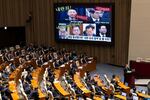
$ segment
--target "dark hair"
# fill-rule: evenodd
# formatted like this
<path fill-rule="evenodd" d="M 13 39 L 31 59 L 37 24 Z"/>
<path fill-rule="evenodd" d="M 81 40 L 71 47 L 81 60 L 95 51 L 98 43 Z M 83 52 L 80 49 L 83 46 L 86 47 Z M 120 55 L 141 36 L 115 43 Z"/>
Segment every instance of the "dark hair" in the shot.
<path fill-rule="evenodd" d="M 95 27 L 92 25 L 90 24 L 86 26 L 86 30 L 90 28 L 94 29 Z"/>
<path fill-rule="evenodd" d="M 117 76 L 113 74 L 112 77 L 113 78 L 115 78 Z"/>
<path fill-rule="evenodd" d="M 89 12 L 93 14 L 94 12 L 95 14 L 95 10 L 94 9 L 90 9 Z"/>

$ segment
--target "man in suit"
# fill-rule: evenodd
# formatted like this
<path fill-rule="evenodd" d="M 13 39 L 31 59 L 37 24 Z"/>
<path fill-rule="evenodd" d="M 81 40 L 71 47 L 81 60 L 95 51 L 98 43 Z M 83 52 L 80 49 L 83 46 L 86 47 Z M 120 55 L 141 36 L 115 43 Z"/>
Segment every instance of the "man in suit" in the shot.
<path fill-rule="evenodd" d="M 77 13 L 78 12 L 74 9 L 69 9 L 67 13 L 68 17 L 68 19 L 65 19 L 70 21 L 71 20 L 78 20 L 76 19 Z"/>
<path fill-rule="evenodd" d="M 72 34 L 76 36 L 82 35 L 81 34 L 80 26 L 78 25 L 76 25 L 72 27 Z"/>
<path fill-rule="evenodd" d="M 85 29 L 84 34 L 82 35 L 87 36 L 96 36 L 94 33 L 95 27 L 92 25 L 90 24 L 86 26 Z"/>
<path fill-rule="evenodd" d="M 65 38 L 66 35 L 70 35 L 69 34 L 67 31 L 67 27 L 65 25 L 62 25 L 58 26 L 59 31 L 58 29 L 59 37 L 59 38 L 63 38 L 61 39 Z"/>
<path fill-rule="evenodd" d="M 93 22 L 100 23 L 101 19 L 101 18 L 103 15 L 103 11 L 92 9 L 90 11 L 89 9 L 90 15 L 89 19 L 88 17 L 88 22 L 92 22 L 93 24 Z"/>
<path fill-rule="evenodd" d="M 32 90 L 29 96 L 30 99 L 39 100 L 38 88 L 36 88 Z"/>
<path fill-rule="evenodd" d="M 128 64 L 126 64 L 124 70 L 124 83 L 127 83 L 125 82 L 129 83 L 128 75 L 131 73 L 132 73 L 132 72 Z"/>
<path fill-rule="evenodd" d="M 101 25 L 103 26 L 100 26 L 99 31 L 100 32 L 96 35 L 102 37 L 107 37 L 108 36 L 107 33 L 107 29 L 105 25 Z"/>

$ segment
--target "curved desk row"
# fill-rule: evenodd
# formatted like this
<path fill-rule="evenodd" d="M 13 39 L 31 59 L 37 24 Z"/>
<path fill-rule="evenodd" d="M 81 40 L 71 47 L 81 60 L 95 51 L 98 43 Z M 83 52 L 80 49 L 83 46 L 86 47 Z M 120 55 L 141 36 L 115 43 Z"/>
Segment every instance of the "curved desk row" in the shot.
<path fill-rule="evenodd" d="M 13 100 L 17 100 L 20 99 L 21 95 L 20 95 L 18 90 L 17 89 L 18 84 L 19 80 L 20 78 L 21 80 L 21 75 L 23 70 L 28 66 L 26 65 L 31 65 L 29 64 L 34 65 L 34 60 L 30 60 L 32 61 L 28 61 L 21 65 L 12 72 L 9 77 L 9 88 L 12 93 L 11 94 L 11 95 L 13 99 Z M 18 62 L 15 62 L 16 60 L 13 62 L 16 63 Z"/>
<path fill-rule="evenodd" d="M 77 73 L 74 75 L 74 81 L 76 84 L 78 88 L 79 86 L 80 91 L 81 89 L 82 91 L 86 96 L 90 96 L 91 92 L 91 91 L 87 89 L 85 85 L 82 83 L 80 79 L 82 78 L 80 77 L 79 73 L 75 72 Z"/>
<path fill-rule="evenodd" d="M 109 97 L 112 93 L 112 90 L 108 88 L 104 85 L 102 81 L 98 76 L 94 76 L 94 81 L 97 82 L 97 85 L 102 88 L 102 89 Z"/>
<path fill-rule="evenodd" d="M 70 93 L 66 91 L 65 90 L 61 85 L 60 81 L 56 81 L 54 82 L 53 82 L 56 89 L 65 97 L 69 96 L 68 97 L 70 96 Z"/>
<path fill-rule="evenodd" d="M 130 87 L 126 86 L 123 82 L 121 82 L 119 77 L 117 76 L 116 75 L 115 79 L 117 83 L 118 86 L 122 89 L 123 89 L 123 91 L 129 94 L 130 92 Z"/>
<path fill-rule="evenodd" d="M 20 98 L 19 93 L 17 89 L 19 79 L 21 78 L 21 74 L 23 70 L 23 67 L 18 67 L 14 72 L 13 71 L 9 77 L 9 88 L 12 93 L 11 94 L 11 95 L 13 99 L 14 100 L 18 100 Z"/>
<path fill-rule="evenodd" d="M 74 76 L 74 81 L 78 87 L 82 90 L 85 95 L 88 96 L 91 94 L 91 91 L 86 88 L 82 82 L 81 83 L 80 77 L 83 76 L 86 71 L 91 71 L 96 70 L 96 61 L 94 60 L 92 61 L 91 62 L 87 64 L 82 65 L 81 64 L 82 68 L 78 68 L 78 69 L 80 72 L 81 76 L 80 76 L 76 74 Z M 72 63 L 72 61 L 70 61 L 67 63 L 62 65 L 57 69 L 55 69 L 55 76 L 56 80 L 59 80 L 61 77 L 65 72 L 65 70 L 70 70 L 70 66 Z M 64 96 L 68 96 L 70 95 L 69 92 L 68 92 L 64 89 L 63 88 L 61 85 L 60 81 L 56 81 L 55 83 L 54 81 L 54 85 L 57 90 Z M 95 100 L 100 100 L 99 97 L 95 97 Z"/>
<path fill-rule="evenodd" d="M 42 81 L 44 72 L 47 67 L 49 67 L 49 63 L 46 63 L 44 64 L 40 67 L 38 67 L 33 71 L 32 76 L 33 79 L 31 80 L 31 84 L 33 88 L 38 88 L 39 98 L 41 100 L 45 100 L 47 95 L 45 94 L 47 93 L 43 93 L 43 92 L 40 85 L 41 81 Z"/>

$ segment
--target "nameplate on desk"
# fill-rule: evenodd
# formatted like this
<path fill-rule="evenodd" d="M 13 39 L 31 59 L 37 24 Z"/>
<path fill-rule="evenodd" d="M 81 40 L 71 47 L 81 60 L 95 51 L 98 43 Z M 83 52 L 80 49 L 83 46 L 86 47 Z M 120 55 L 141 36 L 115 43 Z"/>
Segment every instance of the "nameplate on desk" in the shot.
<path fill-rule="evenodd" d="M 65 65 L 61 65 L 60 67 L 65 67 Z"/>
<path fill-rule="evenodd" d="M 9 81 L 10 84 L 15 84 L 15 81 Z"/>
<path fill-rule="evenodd" d="M 67 61 L 66 64 L 69 64 Z"/>
<path fill-rule="evenodd" d="M 83 90 L 88 90 L 85 88 L 85 87 L 81 89 Z"/>
<path fill-rule="evenodd" d="M 10 59 L 10 61 L 14 61 L 14 59 Z"/>
<path fill-rule="evenodd" d="M 38 78 L 34 76 L 32 78 L 35 80 L 39 79 Z"/>
<path fill-rule="evenodd" d="M 49 62 L 54 62 L 51 60 L 49 60 Z"/>
<path fill-rule="evenodd" d="M 27 61 L 29 63 L 32 61 L 29 61 L 31 60 Z"/>
<path fill-rule="evenodd" d="M 92 61 L 88 61 L 88 63 L 92 63 Z"/>
<path fill-rule="evenodd" d="M 48 62 L 46 62 L 42 65 L 48 65 Z"/>
<path fill-rule="evenodd" d="M 59 83 L 59 81 L 58 80 L 54 80 L 54 83 Z"/>
<path fill-rule="evenodd" d="M 82 69 L 84 67 L 81 66 L 79 67 L 78 68 L 78 69 Z"/>
<path fill-rule="evenodd" d="M 94 58 L 92 57 L 87 58 L 90 60 L 91 60 Z"/>

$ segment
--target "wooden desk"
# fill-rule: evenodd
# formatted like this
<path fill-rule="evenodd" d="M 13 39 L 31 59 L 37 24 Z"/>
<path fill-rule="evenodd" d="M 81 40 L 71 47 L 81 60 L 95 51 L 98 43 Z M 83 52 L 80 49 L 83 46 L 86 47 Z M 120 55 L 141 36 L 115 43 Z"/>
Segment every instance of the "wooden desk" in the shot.
<path fill-rule="evenodd" d="M 74 82 L 76 83 L 77 87 L 81 88 L 79 89 L 83 91 L 86 96 L 89 96 L 91 92 L 91 91 L 87 89 L 83 83 L 82 83 L 80 79 L 82 78 L 78 75 L 76 73 L 74 76 Z"/>
<path fill-rule="evenodd" d="M 121 87 L 122 88 L 124 92 L 129 93 L 130 91 L 130 87 L 126 86 L 125 84 L 121 82 L 117 82 L 117 85 Z"/>
<path fill-rule="evenodd" d="M 39 83 L 41 82 L 43 73 L 44 73 L 44 67 L 39 68 L 38 66 L 37 70 L 36 68 L 32 74 L 32 78 L 34 79 L 31 80 L 31 84 L 33 88 L 38 88 L 38 91 L 40 100 L 45 100 L 46 98 L 46 94 L 42 92 L 40 88 L 40 84 Z"/>
<path fill-rule="evenodd" d="M 59 80 L 63 74 L 64 74 L 65 70 L 70 70 L 70 64 L 72 64 L 71 60 L 70 62 L 69 60 L 67 64 L 66 62 L 64 65 L 64 67 L 60 67 L 59 69 L 55 69 L 54 71 L 55 75 L 55 79 L 56 78 Z M 96 60 L 91 59 L 93 60 L 89 63 L 84 65 L 83 67 L 84 68 L 80 70 L 80 71 L 83 75 L 85 71 L 91 71 L 96 70 Z M 90 90 L 86 89 L 86 87 L 82 84 L 80 79 L 77 77 L 82 77 L 80 76 L 76 76 L 75 74 L 74 79 L 74 81 L 79 88 L 85 93 L 85 95 L 89 96 L 91 92 Z M 65 92 L 68 92 L 66 91 L 61 87 L 60 83 L 54 83 L 55 86 L 58 91 L 63 95 L 67 95 L 69 94 Z M 58 88 L 59 86 L 60 88 L 61 89 Z M 52 61 L 51 64 L 52 66 Z M 100 99 L 95 99 L 98 100 Z"/>
<path fill-rule="evenodd" d="M 88 62 L 86 67 L 85 70 L 88 71 L 92 71 L 96 70 L 96 59 L 92 58 L 94 59 L 92 59 Z"/>
<path fill-rule="evenodd" d="M 65 96 L 70 96 L 70 95 L 67 91 L 66 92 L 62 86 L 61 87 L 60 81 L 55 81 L 54 84 L 55 87 L 63 96 L 67 97 Z"/>
<path fill-rule="evenodd" d="M 9 77 L 9 88 L 12 93 L 11 94 L 11 95 L 13 99 L 13 100 L 17 100 L 20 99 L 19 96 L 17 88 L 18 82 L 21 76 L 22 69 L 18 68 L 13 72 L 12 72 L 10 76 Z"/>
<path fill-rule="evenodd" d="M 19 68 L 14 69 L 16 70 L 12 72 L 9 77 L 9 88 L 12 93 L 11 94 L 11 95 L 13 99 L 13 100 L 24 99 L 19 97 L 21 97 L 21 96 L 18 92 L 17 88 L 19 80 L 20 78 L 21 80 L 21 76 L 23 69 L 27 68 L 26 67 L 24 63 L 23 65 L 18 67 Z"/>
<path fill-rule="evenodd" d="M 34 62 L 30 61 L 25 63 L 21 66 L 23 67 L 18 67 L 14 72 L 13 71 L 9 77 L 9 87 L 10 91 L 14 92 L 11 94 L 11 95 L 14 100 L 16 100 L 20 99 L 19 96 L 17 88 L 19 79 L 21 78 L 21 74 L 24 68 L 27 68 L 25 67 L 29 64 L 32 64 Z M 44 71 L 44 69 L 37 68 L 34 72 L 35 73 L 32 73 L 33 80 L 31 80 L 31 85 L 32 83 L 33 88 L 37 88 L 39 84 L 40 78 L 41 80 L 41 75 Z M 45 100 L 44 95 L 46 98 L 46 94 L 45 96 L 42 92 L 40 92 L 42 90 L 39 90 L 39 95 L 40 100 Z M 44 66 L 43 68 L 45 68 Z"/>
<path fill-rule="evenodd" d="M 9 63 L 7 62 L 3 62 L 5 63 L 0 64 L 0 71 L 4 70 L 7 65 L 8 67 Z"/>
<path fill-rule="evenodd" d="M 0 64 L 0 71 L 4 70 L 5 67 L 7 67 L 2 64 L 4 63 Z"/>
<path fill-rule="evenodd" d="M 61 65 L 58 69 L 55 69 L 54 74 L 55 72 L 55 77 L 56 79 L 57 77 L 58 81 L 65 72 L 66 68 L 66 64 Z"/>
<path fill-rule="evenodd" d="M 81 76 L 79 77 L 83 77 L 84 73 L 87 71 L 91 71 L 96 70 L 96 60 L 94 59 L 92 59 L 90 63 L 85 64 L 81 65 L 82 67 L 82 69 L 77 69 L 80 70 L 80 74 Z M 60 79 L 63 74 L 64 74 L 65 70 L 70 70 L 70 65 L 73 63 L 70 61 L 68 61 L 68 63 L 63 64 L 63 67 L 60 66 L 57 70 L 56 68 L 54 72 L 56 75 L 55 75 L 59 80 L 59 77 Z M 50 63 L 49 61 L 49 66 L 51 63 L 51 66 L 53 66 L 51 61 Z"/>
<path fill-rule="evenodd" d="M 114 95 L 114 97 L 120 100 L 127 100 L 125 96 L 119 95 Z"/>
<path fill-rule="evenodd" d="M 139 93 L 137 93 L 138 97 L 143 98 L 150 98 L 150 95 L 141 93 L 137 92 Z"/>
<path fill-rule="evenodd" d="M 96 60 L 94 59 L 90 59 L 92 60 L 87 63 L 79 66 L 83 68 L 81 69 L 77 69 L 80 70 L 80 77 L 83 77 L 85 72 L 89 71 L 90 72 L 96 70 Z"/>
<path fill-rule="evenodd" d="M 46 94 L 44 94 L 39 88 L 38 91 L 40 100 L 45 100 L 46 98 Z"/>
<path fill-rule="evenodd" d="M 109 96 L 112 94 L 112 90 L 108 88 L 103 84 L 101 79 L 97 76 L 94 76 L 94 81 L 98 83 L 96 84 L 101 87 L 104 92 Z"/>
<path fill-rule="evenodd" d="M 43 78 L 43 75 L 45 71 L 45 69 L 49 67 L 49 63 L 47 63 L 49 62 L 45 63 L 41 66 L 43 67 L 37 67 L 36 65 L 37 69 L 36 68 L 32 74 L 33 81 L 32 79 L 31 81 L 31 85 L 32 83 L 33 88 L 38 88 L 38 91 L 40 100 L 45 100 L 46 98 L 46 93 L 44 93 L 42 92 L 40 84 Z M 34 63 L 30 63 L 33 64 L 34 66 Z M 32 62 L 33 62 L 33 61 L 32 60 Z"/>
<path fill-rule="evenodd" d="M 141 79 L 142 78 L 146 79 L 150 79 L 150 73 L 149 75 L 150 71 L 149 73 L 150 69 L 150 62 L 137 62 L 132 60 L 131 59 L 130 64 L 131 69 L 134 69 L 135 70 L 134 75 L 136 79 Z"/>
<path fill-rule="evenodd" d="M 14 100 L 19 100 L 20 98 L 17 92 L 13 92 L 15 93 L 11 93 L 11 95 L 13 99 Z"/>
<path fill-rule="evenodd" d="M 124 92 L 129 93 L 130 93 L 130 87 L 126 86 L 123 82 L 121 82 L 119 77 L 117 76 L 116 75 L 115 79 L 117 83 L 118 86 L 122 88 Z"/>
<path fill-rule="evenodd" d="M 12 93 L 11 94 L 11 95 L 13 99 L 14 100 L 19 100 L 20 99 L 19 96 L 18 92 L 15 81 L 9 81 L 9 88 Z"/>
<path fill-rule="evenodd" d="M 15 66 L 18 66 L 19 64 L 19 56 L 17 57 L 15 57 L 13 62 Z"/>
<path fill-rule="evenodd" d="M 102 98 L 98 96 L 94 96 L 94 98 L 92 99 L 97 100 L 104 100 Z"/>

